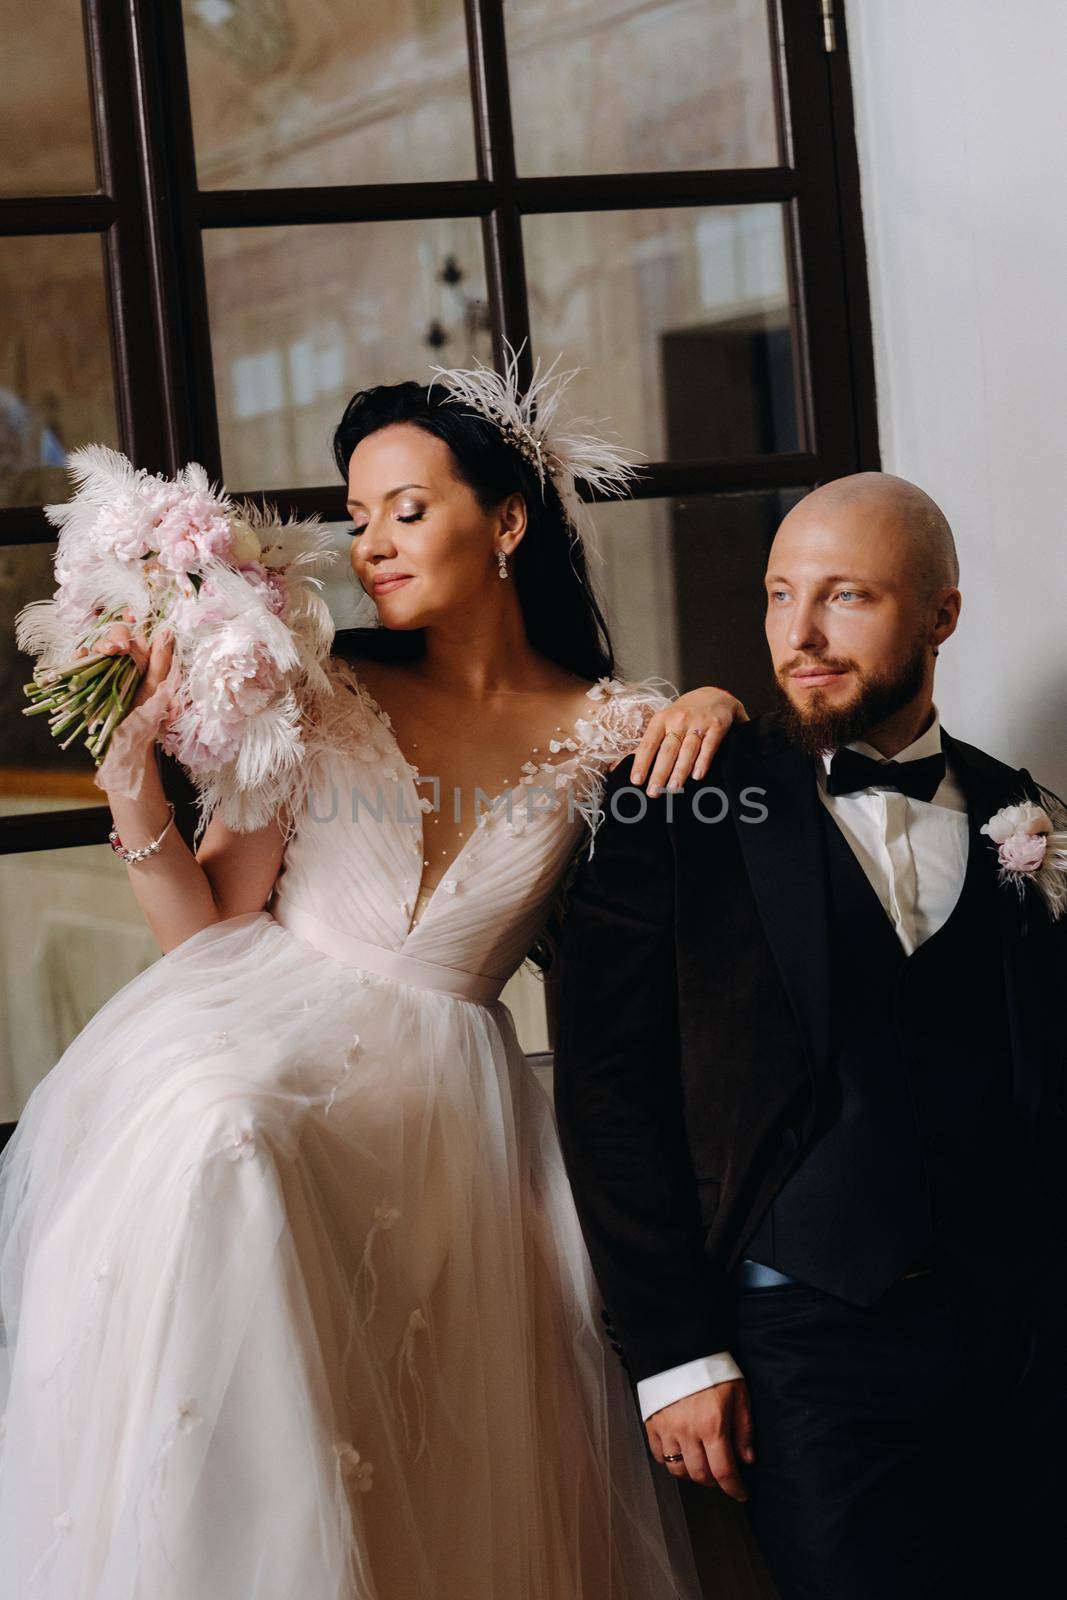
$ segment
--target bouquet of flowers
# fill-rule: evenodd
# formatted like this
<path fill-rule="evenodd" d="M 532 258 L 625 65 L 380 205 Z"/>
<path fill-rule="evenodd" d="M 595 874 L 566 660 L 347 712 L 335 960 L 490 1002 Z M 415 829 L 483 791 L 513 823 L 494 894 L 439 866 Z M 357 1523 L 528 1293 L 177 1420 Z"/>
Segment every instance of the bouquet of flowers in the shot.
<path fill-rule="evenodd" d="M 272 511 L 236 501 L 212 487 L 202 466 L 190 463 L 173 480 L 137 469 L 123 456 L 99 445 L 73 452 L 68 466 L 77 488 L 70 502 L 45 508 L 49 520 L 60 530 L 55 561 L 57 588 L 53 598 L 26 606 L 15 619 L 18 646 L 37 658 L 25 715 L 45 715 L 64 749 L 81 735 L 97 766 L 97 786 L 137 798 L 144 764 L 134 756 L 149 728 L 185 767 L 198 791 L 199 833 L 217 805 L 230 826 L 246 830 L 263 825 L 284 798 L 304 753 L 302 726 L 309 702 L 333 692 L 324 665 L 335 631 L 315 571 L 337 557 L 317 520 L 280 522 Z M 174 642 L 170 672 L 148 700 L 130 711 L 148 661 L 148 646 L 165 631 Z"/>

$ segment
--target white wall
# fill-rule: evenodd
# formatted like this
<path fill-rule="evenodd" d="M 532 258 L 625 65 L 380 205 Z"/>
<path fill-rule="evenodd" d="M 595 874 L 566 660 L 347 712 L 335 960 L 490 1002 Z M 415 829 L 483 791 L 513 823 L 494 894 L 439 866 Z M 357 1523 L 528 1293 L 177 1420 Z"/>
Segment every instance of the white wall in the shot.
<path fill-rule="evenodd" d="M 1062 793 L 1067 789 L 1067 186 L 1067 7 L 1058 0 L 846 0 L 872 306 L 883 466 L 919 483 L 941 504 L 953 525 L 960 551 L 965 606 L 959 631 L 941 654 L 937 697 L 948 730 L 1034 772 Z"/>

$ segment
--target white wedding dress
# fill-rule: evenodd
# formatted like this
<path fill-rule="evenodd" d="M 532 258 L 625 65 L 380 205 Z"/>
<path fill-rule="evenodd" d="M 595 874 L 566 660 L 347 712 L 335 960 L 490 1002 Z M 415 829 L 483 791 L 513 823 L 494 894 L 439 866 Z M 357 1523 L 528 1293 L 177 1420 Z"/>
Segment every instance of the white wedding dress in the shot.
<path fill-rule="evenodd" d="M 597 1297 L 568 1191 L 548 1101 L 521 1052 L 499 991 L 543 925 L 607 765 L 636 744 L 656 692 L 605 681 L 591 691 L 588 718 L 476 830 L 412 927 L 424 846 L 417 788 L 385 717 L 343 662 L 333 661 L 334 692 L 308 749 L 307 798 L 268 911 L 231 917 L 192 936 L 123 988 L 94 1017 L 35 1091 L 0 1165 L 0 1411 L 0 1596 L 6 1600 L 651 1600 L 694 1592 L 672 1493 L 655 1485 L 625 1377 L 603 1338 Z"/>

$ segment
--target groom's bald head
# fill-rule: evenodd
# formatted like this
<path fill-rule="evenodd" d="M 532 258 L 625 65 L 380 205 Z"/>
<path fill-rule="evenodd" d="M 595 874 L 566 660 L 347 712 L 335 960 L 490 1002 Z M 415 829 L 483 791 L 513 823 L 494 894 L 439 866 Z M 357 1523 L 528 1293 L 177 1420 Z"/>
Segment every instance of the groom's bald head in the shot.
<path fill-rule="evenodd" d="M 925 491 L 907 480 L 888 473 L 864 472 L 833 480 L 812 491 L 783 521 L 782 530 L 788 529 L 791 519 L 808 524 L 821 520 L 844 525 L 866 523 L 872 538 L 877 538 L 896 559 L 902 577 L 909 574 L 924 598 L 937 589 L 957 587 L 959 580 L 959 563 L 952 530 L 942 510 Z"/>

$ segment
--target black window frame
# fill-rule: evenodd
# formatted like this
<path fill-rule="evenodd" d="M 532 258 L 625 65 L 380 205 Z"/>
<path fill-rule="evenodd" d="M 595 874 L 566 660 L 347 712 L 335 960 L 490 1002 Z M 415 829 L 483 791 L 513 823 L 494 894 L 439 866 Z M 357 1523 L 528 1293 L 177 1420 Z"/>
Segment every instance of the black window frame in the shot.
<path fill-rule="evenodd" d="M 784 207 L 788 233 L 804 450 L 740 458 L 649 463 L 634 493 L 645 498 L 796 487 L 879 466 L 871 329 L 843 0 L 768 0 L 782 160 L 778 166 L 589 176 L 519 176 L 516 166 L 502 0 L 465 0 L 477 176 L 468 180 L 321 187 L 203 190 L 198 187 L 181 0 L 82 0 L 100 192 L 74 197 L 0 199 L 0 235 L 96 233 L 104 242 L 118 424 L 122 447 L 141 467 L 171 473 L 192 458 L 222 479 L 203 242 L 205 229 L 474 217 L 481 218 L 495 362 L 501 363 L 504 340 L 523 349 L 519 371 L 527 379 L 532 361 L 521 219 L 527 214 L 774 203 Z M 106 805 L 0 818 L 0 854 L 103 843 L 112 819 Z M 340 486 L 258 492 L 285 512 L 343 518 L 343 490 Z M 55 536 L 40 507 L 0 508 L 0 545 L 51 544 Z"/>

